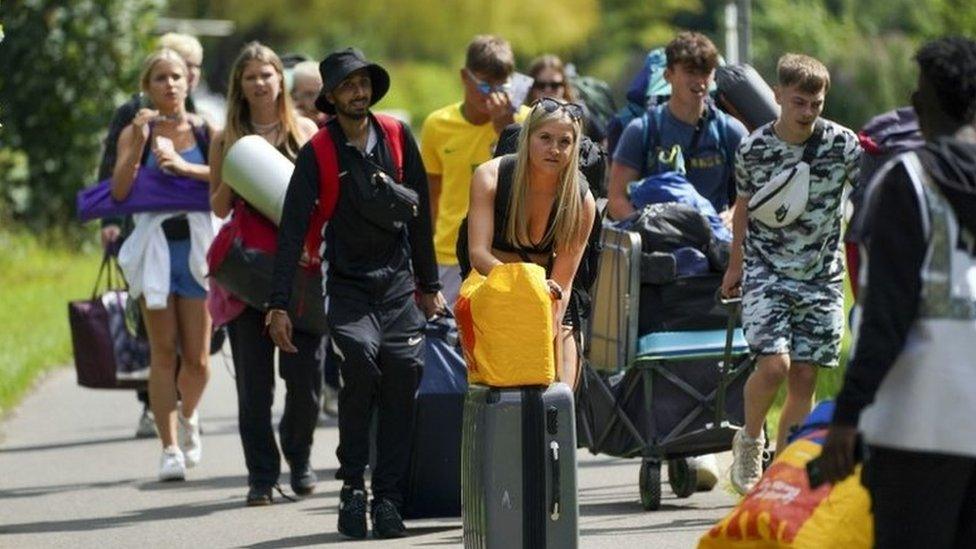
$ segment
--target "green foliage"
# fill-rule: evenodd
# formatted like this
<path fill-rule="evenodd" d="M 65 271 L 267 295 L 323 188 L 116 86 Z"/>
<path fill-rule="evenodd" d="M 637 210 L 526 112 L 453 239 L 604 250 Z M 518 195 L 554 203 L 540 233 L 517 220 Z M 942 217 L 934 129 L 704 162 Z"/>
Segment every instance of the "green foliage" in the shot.
<path fill-rule="evenodd" d="M 100 257 L 94 246 L 82 251 L 70 248 L 63 242 L 58 243 L 58 235 L 33 236 L 23 232 L 16 233 L 0 232 L 0 285 L 3 289 L 3 307 L 0 307 L 0 416 L 14 405 L 39 375 L 50 368 L 70 362 L 72 354 L 66 311 L 67 300 L 85 298 L 91 291 Z"/>
<path fill-rule="evenodd" d="M 755 3 L 753 37 L 754 65 L 772 84 L 776 79 L 775 66 L 779 56 L 786 52 L 799 52 L 814 56 L 826 64 L 831 73 L 832 87 L 827 99 L 825 116 L 855 129 L 878 113 L 907 104 L 917 74 L 912 55 L 925 34 L 921 29 L 926 25 L 917 2 L 894 0 L 890 2 L 842 1 L 829 3 L 819 0 L 760 0 Z M 935 4 L 938 0 L 929 0 L 926 4 Z"/>
<path fill-rule="evenodd" d="M 434 110 L 461 99 L 462 93 L 459 68 L 436 63 L 408 62 L 394 62 L 386 65 L 391 75 L 391 79 L 394 84 L 385 98 L 377 105 L 377 109 L 404 109 L 410 114 L 410 121 L 416 136 L 419 136 L 420 127 L 427 115 Z"/>
<path fill-rule="evenodd" d="M 79 0 L 68 2 L 53 0 L 16 0 L 2 3 L 0 12 L 5 24 L 6 37 L 0 46 L 0 100 L 3 128 L 0 132 L 0 200 L 6 213 L 37 226 L 57 226 L 74 217 L 74 192 L 93 180 L 101 148 L 100 137 L 114 109 L 132 89 L 138 67 L 146 52 L 155 14 L 162 6 L 162 0 Z"/>
<path fill-rule="evenodd" d="M 599 2 L 595 0 L 555 0 L 526 2 L 519 0 L 395 0 L 360 2 L 341 0 L 287 0 L 276 2 L 253 2 L 249 0 L 219 0 L 209 3 L 206 16 L 232 18 L 245 30 L 264 25 L 267 36 L 284 37 L 284 42 L 307 42 L 304 38 L 315 37 L 320 48 L 317 55 L 344 45 L 356 45 L 373 57 L 405 61 L 434 61 L 455 66 L 462 60 L 464 47 L 473 35 L 483 33 L 498 33 L 506 37 L 521 54 L 530 55 L 547 51 L 566 51 L 584 42 L 599 22 Z M 198 14 L 199 3 L 192 0 L 174 0 L 172 12 L 179 15 Z"/>

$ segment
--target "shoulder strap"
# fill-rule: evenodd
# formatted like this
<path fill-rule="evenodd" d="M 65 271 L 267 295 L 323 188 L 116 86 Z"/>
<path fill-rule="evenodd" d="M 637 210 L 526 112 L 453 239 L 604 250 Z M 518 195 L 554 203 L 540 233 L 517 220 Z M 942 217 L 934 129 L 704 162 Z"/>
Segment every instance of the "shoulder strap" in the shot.
<path fill-rule="evenodd" d="M 149 129 L 149 133 L 145 143 L 143 149 L 140 159 L 140 166 L 144 167 L 149 157 L 151 150 L 152 146 L 151 146 L 153 135 L 153 131 L 154 123 L 150 121 L 148 124 Z M 133 125 L 133 131 L 137 130 Z"/>
<path fill-rule="evenodd" d="M 403 128 L 401 123 L 395 118 L 391 116 L 380 114 L 373 114 L 379 124 L 385 136 L 394 164 L 396 171 L 396 180 L 402 184 L 404 175 L 403 164 L 404 155 L 403 146 Z"/>
<path fill-rule="evenodd" d="M 658 141 L 658 131 L 661 125 L 661 121 L 662 115 L 661 111 L 662 105 L 657 105 L 649 109 L 642 115 L 644 119 L 643 146 L 645 157 L 644 173 L 640 175 L 650 175 L 650 171 L 655 163 L 651 161 L 656 159 L 656 148 Z"/>
<path fill-rule="evenodd" d="M 901 160 L 908 174 L 914 191 L 918 200 L 920 215 L 922 221 L 923 233 L 926 239 L 930 238 L 931 230 L 931 222 L 928 204 L 924 187 L 930 181 L 929 176 L 916 153 L 917 152 L 911 151 L 903 154 Z"/>
<path fill-rule="evenodd" d="M 191 129 L 197 144 L 201 150 L 204 161 L 208 162 L 210 139 L 211 138 L 209 128 L 205 123 L 197 125 L 191 123 Z"/>
<path fill-rule="evenodd" d="M 323 226 L 332 218 L 339 196 L 339 184 L 338 161 L 334 141 L 327 126 L 316 132 L 310 140 L 311 145 L 315 154 L 319 173 L 319 198 L 308 229 L 305 242 L 306 251 L 313 260 L 321 260 L 321 244 L 323 240 Z"/>
<path fill-rule="evenodd" d="M 506 219 L 511 199 L 511 193 L 514 174 L 517 158 L 515 154 L 509 154 L 501 157 L 499 164 L 494 204 L 496 215 L 502 219 Z"/>
<path fill-rule="evenodd" d="M 819 118 L 816 123 L 812 134 L 805 144 L 804 151 L 802 157 L 802 161 L 810 165 L 815 158 L 820 145 L 822 143 L 825 130 L 825 123 Z"/>

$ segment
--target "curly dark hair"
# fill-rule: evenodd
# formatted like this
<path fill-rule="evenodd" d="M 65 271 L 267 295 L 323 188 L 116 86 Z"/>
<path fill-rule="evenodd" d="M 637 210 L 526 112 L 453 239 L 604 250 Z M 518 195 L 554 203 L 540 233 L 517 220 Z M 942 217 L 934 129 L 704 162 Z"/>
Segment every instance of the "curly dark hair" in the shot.
<path fill-rule="evenodd" d="M 953 36 L 932 41 L 922 46 L 915 57 L 923 76 L 934 88 L 942 110 L 959 123 L 969 123 L 976 119 L 976 42 L 970 39 L 958 36 Z"/>
<path fill-rule="evenodd" d="M 680 33 L 666 46 L 665 51 L 667 62 L 667 67 L 673 69 L 675 65 L 680 64 L 694 71 L 708 72 L 717 68 L 719 61 L 719 54 L 716 47 L 709 38 L 702 34 L 695 32 L 686 31 Z"/>

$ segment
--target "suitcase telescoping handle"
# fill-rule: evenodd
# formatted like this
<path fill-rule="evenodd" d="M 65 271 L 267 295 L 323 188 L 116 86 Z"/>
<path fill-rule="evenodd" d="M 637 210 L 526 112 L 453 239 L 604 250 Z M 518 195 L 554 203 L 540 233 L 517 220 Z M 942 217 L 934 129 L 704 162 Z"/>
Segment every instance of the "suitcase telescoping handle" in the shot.
<path fill-rule="evenodd" d="M 560 478 L 559 444 L 554 440 L 550 442 L 550 466 L 552 482 L 552 493 L 550 503 L 550 516 L 551 520 L 555 521 L 559 519 L 560 515 L 561 493 Z"/>

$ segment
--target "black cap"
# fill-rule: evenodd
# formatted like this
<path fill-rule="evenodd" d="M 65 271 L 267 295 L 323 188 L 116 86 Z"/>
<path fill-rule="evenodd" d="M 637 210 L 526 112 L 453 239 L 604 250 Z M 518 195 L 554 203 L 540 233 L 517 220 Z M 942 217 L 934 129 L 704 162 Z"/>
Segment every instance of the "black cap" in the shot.
<path fill-rule="evenodd" d="M 379 65 L 368 61 L 360 50 L 351 47 L 330 54 L 320 63 L 319 68 L 323 83 L 323 87 L 315 103 L 316 108 L 320 111 L 329 114 L 335 114 L 334 105 L 326 98 L 326 94 L 331 92 L 352 73 L 364 68 L 368 71 L 370 77 L 372 90 L 370 106 L 376 103 L 385 96 L 390 86 L 390 77 L 386 70 Z"/>

